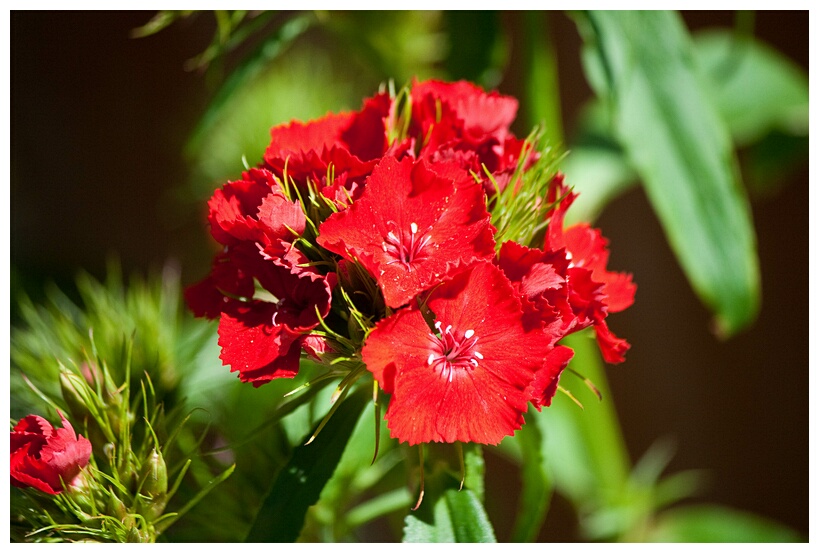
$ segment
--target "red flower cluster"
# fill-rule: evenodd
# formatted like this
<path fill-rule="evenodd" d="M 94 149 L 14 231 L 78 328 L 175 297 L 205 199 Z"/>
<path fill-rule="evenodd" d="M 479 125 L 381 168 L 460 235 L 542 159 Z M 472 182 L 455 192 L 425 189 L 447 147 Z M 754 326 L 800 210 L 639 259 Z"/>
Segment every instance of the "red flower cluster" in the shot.
<path fill-rule="evenodd" d="M 91 443 L 82 436 L 77 436 L 71 424 L 60 414 L 63 428 L 55 428 L 45 419 L 36 415 L 30 415 L 20 420 L 11 433 L 10 462 L 11 484 L 21 488 L 32 487 L 49 494 L 57 494 L 63 491 L 65 486 L 71 486 L 89 460 L 92 450 Z"/>
<path fill-rule="evenodd" d="M 297 374 L 301 351 L 318 358 L 344 354 L 362 361 L 391 399 L 385 416 L 393 436 L 413 444 L 431 441 L 496 443 L 522 426 L 527 405 L 548 406 L 573 352 L 557 342 L 571 332 L 593 326 L 606 361 L 620 362 L 629 345 L 609 331 L 605 317 L 632 304 L 635 288 L 629 275 L 607 271 L 606 239 L 586 224 L 563 229 L 564 214 L 575 198 L 560 176 L 548 177 L 538 202 L 548 220 L 545 240 L 523 244 L 507 240 L 497 243 L 492 210 L 526 184 L 524 175 L 540 158 L 508 129 L 518 111 L 516 99 L 484 91 L 469 83 L 417 82 L 395 98 L 383 93 L 365 101 L 361 111 L 330 115 L 306 124 L 296 122 L 273 128 L 263 164 L 217 190 L 208 204 L 211 235 L 223 246 L 208 277 L 185 292 L 196 315 L 218 318 L 222 361 L 254 386 Z"/>

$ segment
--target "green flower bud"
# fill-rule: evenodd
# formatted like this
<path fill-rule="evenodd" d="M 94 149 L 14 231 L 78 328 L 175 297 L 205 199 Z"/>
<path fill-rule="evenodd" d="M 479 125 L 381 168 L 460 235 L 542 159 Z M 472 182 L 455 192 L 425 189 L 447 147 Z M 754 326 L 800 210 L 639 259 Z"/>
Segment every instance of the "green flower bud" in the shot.
<path fill-rule="evenodd" d="M 106 514 L 119 519 L 120 521 L 124 520 L 127 514 L 127 508 L 123 502 L 112 489 L 109 488 L 106 509 Z"/>
<path fill-rule="evenodd" d="M 72 416 L 73 420 L 80 421 L 88 419 L 91 414 L 87 406 L 89 401 L 87 393 L 88 387 L 81 377 L 71 372 L 65 371 L 61 371 L 59 378 L 62 396 L 66 403 Z"/>
<path fill-rule="evenodd" d="M 142 485 L 140 491 L 141 496 L 144 498 L 144 503 L 139 510 L 148 520 L 153 520 L 162 515 L 168 500 L 167 493 L 168 485 L 167 470 L 164 458 L 158 450 L 154 449 L 149 456 L 145 463 L 143 464 L 141 477 Z"/>
<path fill-rule="evenodd" d="M 167 468 L 163 457 L 159 451 L 154 449 L 149 456 L 146 462 L 143 464 L 141 476 L 144 482 L 141 488 L 141 492 L 152 497 L 165 494 L 168 487 Z"/>

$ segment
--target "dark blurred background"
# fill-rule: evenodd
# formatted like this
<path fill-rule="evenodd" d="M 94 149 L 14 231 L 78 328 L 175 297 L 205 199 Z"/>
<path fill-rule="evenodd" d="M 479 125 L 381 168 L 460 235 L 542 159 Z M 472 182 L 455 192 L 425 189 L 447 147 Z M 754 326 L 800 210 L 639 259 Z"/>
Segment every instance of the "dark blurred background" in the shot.
<path fill-rule="evenodd" d="M 79 269 L 104 279 L 107 259 L 116 255 L 128 275 L 176 259 L 187 284 L 205 276 L 213 250 L 203 221 L 204 199 L 221 181 L 201 175 L 186 145 L 221 83 L 218 73 L 184 69 L 186 62 L 206 49 L 215 31 L 214 18 L 202 13 L 145 38 L 131 38 L 132 30 L 149 22 L 154 12 L 86 12 L 12 11 L 11 16 L 11 220 L 10 224 L 11 318 L 16 319 L 14 296 L 23 290 L 36 299 L 50 280 L 69 290 Z M 633 344 L 625 364 L 607 368 L 613 396 L 633 461 L 637 459 L 659 438 L 672 438 L 677 450 L 668 470 L 705 469 L 709 477 L 702 499 L 756 512 L 789 525 L 807 535 L 809 506 L 808 403 L 808 166 L 806 161 L 773 192 L 751 195 L 762 274 L 763 302 L 759 318 L 749 330 L 723 343 L 709 331 L 709 315 L 690 288 L 641 189 L 635 188 L 613 201 L 596 223 L 611 242 L 611 269 L 632 271 L 639 288 L 634 307 L 609 319 L 612 330 Z M 559 12 L 549 16 L 549 28 L 557 49 L 564 129 L 573 129 L 580 107 L 591 95 L 579 62 L 580 39 L 573 21 Z M 753 33 L 808 69 L 808 12 L 758 12 Z M 498 90 L 521 97 L 518 44 L 511 40 L 504 73 L 496 77 Z M 734 25 L 733 12 L 683 12 L 690 29 Z M 574 528 L 558 526 L 567 507 L 556 500 L 543 537 L 571 542 Z M 360 98 L 374 93 L 380 81 L 366 74 L 344 97 Z M 497 16 L 513 37 L 527 15 L 501 12 Z M 488 471 L 503 472 L 503 461 L 488 456 Z M 503 511 L 489 506 L 489 516 L 503 519 Z M 260 152 L 248 152 L 249 163 L 255 163 Z M 359 108 L 358 102 L 333 108 Z M 268 127 L 280 121 L 257 121 Z M 242 170 L 238 160 L 233 178 Z"/>

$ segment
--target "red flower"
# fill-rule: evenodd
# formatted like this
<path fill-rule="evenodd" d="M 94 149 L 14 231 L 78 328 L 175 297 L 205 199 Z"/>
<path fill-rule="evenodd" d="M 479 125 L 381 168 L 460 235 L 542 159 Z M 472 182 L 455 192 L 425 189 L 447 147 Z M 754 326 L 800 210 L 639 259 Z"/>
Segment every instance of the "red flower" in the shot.
<path fill-rule="evenodd" d="M 88 463 L 92 450 L 91 443 L 84 437 L 76 435 L 72 425 L 60 414 L 63 428 L 55 428 L 45 419 L 36 415 L 29 415 L 19 421 L 11 433 L 10 462 L 11 484 L 20 488 L 31 487 L 52 495 L 62 492 L 65 486 L 71 486 L 81 471 Z"/>
<path fill-rule="evenodd" d="M 431 164 L 406 158 L 401 161 L 386 156 L 374 169 L 363 194 L 349 209 L 333 214 L 320 225 L 318 240 L 319 245 L 350 260 L 358 260 L 378 281 L 388 306 L 397 308 L 405 304 L 421 292 L 428 289 L 480 259 L 489 259 L 494 256 L 493 229 L 490 224 L 481 188 L 468 174 L 452 164 Z"/>
<path fill-rule="evenodd" d="M 515 98 L 494 92 L 486 93 L 479 87 L 467 81 L 449 83 L 433 80 L 413 84 L 411 92 L 413 99 L 413 118 L 421 126 L 422 136 L 432 133 L 441 137 L 436 141 L 440 143 L 457 138 L 477 147 L 482 145 L 492 138 L 496 144 L 502 144 L 509 134 L 509 127 L 515 119 L 519 103 Z M 443 114 L 446 109 L 449 113 Z"/>
<path fill-rule="evenodd" d="M 383 390 L 392 395 L 385 417 L 393 436 L 412 445 L 423 442 L 472 442 L 496 444 L 522 426 L 529 400 L 545 405 L 543 397 L 562 369 L 560 356 L 556 356 L 553 363 L 545 363 L 557 337 L 549 334 L 539 325 L 532 326 L 526 320 L 519 300 L 510 282 L 497 267 L 486 261 L 482 261 L 432 290 L 424 302 L 424 311 L 413 304 L 378 322 L 367 338 L 362 353 L 363 360 Z"/>
<path fill-rule="evenodd" d="M 241 244 L 217 256 L 211 273 L 205 280 L 185 290 L 188 304 L 197 316 L 219 317 L 219 344 L 222 348 L 221 359 L 235 371 L 243 382 L 251 382 L 257 387 L 276 378 L 292 378 L 298 371 L 301 347 L 311 354 L 316 354 L 322 348 L 316 340 L 305 341 L 310 332 L 319 325 L 318 313 L 323 317 L 329 313 L 332 289 L 337 281 L 334 272 L 323 275 L 310 268 L 299 267 L 308 261 L 301 252 L 292 247 L 283 258 L 265 258 L 266 251 L 259 251 L 255 245 Z"/>
<path fill-rule="evenodd" d="M 614 335 L 609 329 L 605 319 L 608 313 L 622 311 L 633 303 L 636 287 L 630 274 L 607 271 L 608 243 L 599 230 L 590 228 L 588 224 L 581 223 L 564 230 L 563 223 L 566 211 L 577 196 L 563 183 L 563 174 L 557 174 L 550 189 L 549 201 L 564 197 L 552 213 L 545 241 L 546 250 L 565 251 L 569 266 L 567 271 L 569 302 L 575 314 L 575 331 L 594 325 L 598 344 L 605 360 L 610 363 L 624 362 L 624 354 L 631 347 L 626 341 Z"/>
<path fill-rule="evenodd" d="M 220 189 L 216 190 L 208 203 L 209 209 L 208 219 L 214 239 L 226 247 L 247 241 L 261 243 L 265 246 L 282 242 L 290 242 L 304 231 L 306 220 L 299 202 L 292 202 L 287 199 L 275 177 L 270 171 L 263 169 L 251 169 L 242 175 L 242 180 L 229 182 Z"/>
<path fill-rule="evenodd" d="M 524 142 L 513 135 L 509 128 L 516 116 L 518 102 L 515 98 L 494 92 L 486 93 L 479 87 L 466 81 L 451 83 L 432 80 L 414 84 L 411 90 L 412 102 L 412 121 L 409 132 L 421 144 L 419 156 L 436 161 L 452 159 L 458 162 L 460 166 L 480 176 L 486 192 L 491 197 L 495 192 L 495 185 L 501 190 L 507 185 L 518 163 Z M 485 177 L 484 167 L 494 176 L 495 184 Z M 537 159 L 530 153 L 528 163 Z"/>
<path fill-rule="evenodd" d="M 332 114 L 305 124 L 297 121 L 271 128 L 271 141 L 264 155 L 265 166 L 282 179 L 285 174 L 303 189 L 307 187 L 307 180 L 313 181 L 324 195 L 345 205 L 344 194 L 339 193 L 339 188 L 345 188 L 354 198 L 360 191 L 361 185 L 377 161 L 388 150 L 386 123 L 392 104 L 388 94 L 383 93 L 365 101 L 361 111 Z M 331 187 L 330 192 L 324 193 L 323 188 Z M 333 179 L 328 181 L 328 173 Z"/>

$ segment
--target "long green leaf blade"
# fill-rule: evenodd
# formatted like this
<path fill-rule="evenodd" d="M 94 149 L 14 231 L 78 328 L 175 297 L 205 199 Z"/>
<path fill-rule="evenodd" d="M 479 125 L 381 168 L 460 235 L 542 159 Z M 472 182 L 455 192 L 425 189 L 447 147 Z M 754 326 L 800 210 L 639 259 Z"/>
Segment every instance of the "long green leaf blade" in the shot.
<path fill-rule="evenodd" d="M 332 475 L 365 405 L 371 396 L 367 387 L 363 386 L 345 399 L 312 443 L 298 447 L 294 452 L 289 462 L 280 472 L 256 517 L 245 542 L 292 542 L 297 539 L 303 525 L 307 509 L 318 501 L 322 489 Z M 305 443 L 313 433 L 304 438 Z"/>
<path fill-rule="evenodd" d="M 750 324 L 757 315 L 760 299 L 760 279 L 755 237 L 748 202 L 741 185 L 729 134 L 709 96 L 693 58 L 691 41 L 677 13 L 663 11 L 601 12 L 592 11 L 577 19 L 587 44 L 584 53 L 590 80 L 600 93 L 607 95 L 614 111 L 614 133 L 644 184 L 647 195 L 663 226 L 670 244 L 695 291 L 716 316 L 716 329 L 721 336 L 729 336 Z"/>

